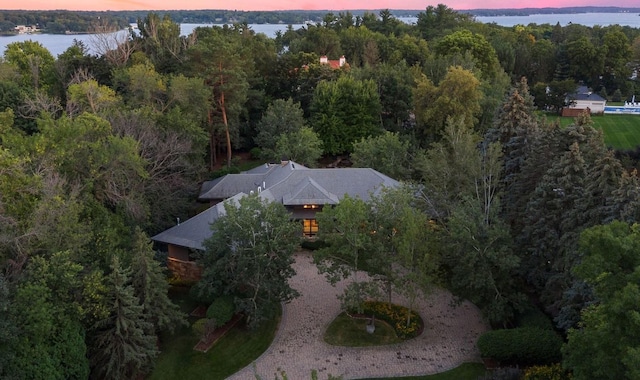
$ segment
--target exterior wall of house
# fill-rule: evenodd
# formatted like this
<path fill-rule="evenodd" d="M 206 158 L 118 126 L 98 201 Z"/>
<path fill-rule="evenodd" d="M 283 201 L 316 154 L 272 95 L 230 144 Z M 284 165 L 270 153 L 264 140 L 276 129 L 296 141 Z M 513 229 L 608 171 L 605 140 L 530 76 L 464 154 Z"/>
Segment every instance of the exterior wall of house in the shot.
<path fill-rule="evenodd" d="M 202 273 L 202 269 L 196 262 L 192 261 L 184 261 L 168 257 L 167 262 L 167 266 L 170 271 L 172 275 L 184 281 L 191 282 L 196 282 L 200 280 Z"/>
<path fill-rule="evenodd" d="M 171 271 L 172 275 L 177 277 L 185 281 L 197 281 L 201 279 L 202 269 L 196 262 L 189 260 L 189 252 L 188 248 L 178 246 L 169 244 L 168 249 L 167 267 Z"/>
<path fill-rule="evenodd" d="M 302 206 L 298 206 L 292 207 L 288 206 L 287 209 L 291 215 L 291 218 L 295 220 L 310 219 L 316 219 L 316 213 L 322 210 L 322 207 L 311 209 L 313 208 L 305 208 Z"/>
<path fill-rule="evenodd" d="M 169 244 L 168 247 L 168 257 L 174 259 L 184 261 L 189 261 L 189 252 L 188 248 L 171 244 Z"/>
<path fill-rule="evenodd" d="M 287 206 L 287 209 L 291 215 L 291 218 L 301 222 L 301 229 L 303 236 L 308 238 L 312 238 L 316 235 L 318 231 L 318 227 L 316 219 L 316 213 L 322 210 L 323 205 L 308 205 L 306 206 Z"/>
<path fill-rule="evenodd" d="M 573 108 L 584 109 L 588 108 L 590 109 L 592 114 L 599 114 L 604 113 L 605 102 L 603 101 L 593 101 L 579 100 L 578 99 L 572 107 Z"/>

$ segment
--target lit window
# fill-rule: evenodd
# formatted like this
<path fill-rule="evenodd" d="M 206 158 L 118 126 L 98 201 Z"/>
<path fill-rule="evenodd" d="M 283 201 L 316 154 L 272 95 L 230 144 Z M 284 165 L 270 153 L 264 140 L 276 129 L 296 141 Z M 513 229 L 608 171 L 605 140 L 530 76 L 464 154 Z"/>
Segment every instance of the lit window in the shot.
<path fill-rule="evenodd" d="M 314 236 L 316 235 L 318 231 L 318 227 L 317 220 L 315 219 L 303 219 L 303 231 L 304 235 L 309 237 Z"/>

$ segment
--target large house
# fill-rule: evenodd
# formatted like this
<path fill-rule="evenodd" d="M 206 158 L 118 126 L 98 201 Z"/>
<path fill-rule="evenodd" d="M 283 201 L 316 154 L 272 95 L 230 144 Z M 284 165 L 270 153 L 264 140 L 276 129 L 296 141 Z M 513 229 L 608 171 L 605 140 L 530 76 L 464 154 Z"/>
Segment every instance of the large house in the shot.
<path fill-rule="evenodd" d="M 199 197 L 200 201 L 211 203 L 211 207 L 199 214 L 151 238 L 156 242 L 167 245 L 169 269 L 176 275 L 184 279 L 197 280 L 200 275 L 200 269 L 195 263 L 192 252 L 204 250 L 203 243 L 211 234 L 210 224 L 225 213 L 224 202 L 236 202 L 240 198 L 249 194 L 258 194 L 261 198 L 283 204 L 290 212 L 293 219 L 300 221 L 301 236 L 312 237 L 317 234 L 318 230 L 315 214 L 327 205 L 337 205 L 344 196 L 357 197 L 366 201 L 385 187 L 397 187 L 399 182 L 381 173 L 369 168 L 331 168 L 319 169 L 309 168 L 292 161 L 284 161 L 280 163 L 264 164 L 243 173 L 231 174 L 203 183 Z"/>

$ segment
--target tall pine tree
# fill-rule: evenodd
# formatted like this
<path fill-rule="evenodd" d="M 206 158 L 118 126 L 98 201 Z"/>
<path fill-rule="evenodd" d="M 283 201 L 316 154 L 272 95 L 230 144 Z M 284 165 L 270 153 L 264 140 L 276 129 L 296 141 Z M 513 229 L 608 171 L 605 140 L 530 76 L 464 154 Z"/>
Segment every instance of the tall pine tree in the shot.
<path fill-rule="evenodd" d="M 131 270 L 123 268 L 118 258 L 114 255 L 111 266 L 111 272 L 107 279 L 110 293 L 108 302 L 111 306 L 111 312 L 106 319 L 99 321 L 94 325 L 92 350 L 90 357 L 93 368 L 92 376 L 101 379 L 131 379 L 150 370 L 152 363 L 158 352 L 156 345 L 156 336 L 147 332 L 154 330 L 151 325 L 145 318 L 143 306 L 134 294 L 134 289 L 130 281 Z"/>
<path fill-rule="evenodd" d="M 154 259 L 154 254 L 152 243 L 144 232 L 140 229 L 136 229 L 134 237 L 131 268 L 133 273 L 132 278 L 132 283 L 135 295 L 139 298 L 140 303 L 143 308 L 144 319 L 152 325 L 152 330 L 147 333 L 152 334 L 160 330 L 167 330 L 172 331 L 177 327 L 187 324 L 185 316 L 180 310 L 178 306 L 172 303 L 168 296 L 169 285 L 166 277 L 162 270 L 159 262 Z"/>

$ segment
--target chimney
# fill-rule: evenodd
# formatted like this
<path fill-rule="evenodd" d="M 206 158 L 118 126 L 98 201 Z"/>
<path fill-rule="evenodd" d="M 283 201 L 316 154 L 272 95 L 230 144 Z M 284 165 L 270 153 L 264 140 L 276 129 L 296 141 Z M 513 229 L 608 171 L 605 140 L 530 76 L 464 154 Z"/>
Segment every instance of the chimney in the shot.
<path fill-rule="evenodd" d="M 326 55 L 324 55 L 320 57 L 320 64 L 328 64 L 328 59 Z"/>
<path fill-rule="evenodd" d="M 345 65 L 346 61 L 346 59 L 344 55 L 342 55 L 339 60 L 339 66 L 341 67 Z"/>

